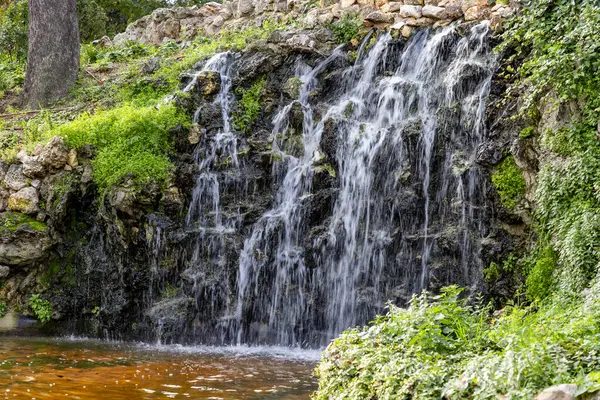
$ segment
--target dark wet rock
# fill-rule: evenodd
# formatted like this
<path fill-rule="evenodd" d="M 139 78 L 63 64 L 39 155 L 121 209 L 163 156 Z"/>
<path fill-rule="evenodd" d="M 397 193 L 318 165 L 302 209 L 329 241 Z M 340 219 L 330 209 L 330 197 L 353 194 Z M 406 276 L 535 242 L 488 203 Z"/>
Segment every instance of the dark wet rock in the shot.
<path fill-rule="evenodd" d="M 25 266 L 37 261 L 41 260 L 48 256 L 48 251 L 54 243 L 49 235 L 48 227 L 44 224 L 31 219 L 30 217 L 24 214 L 9 212 L 5 212 L 0 215 L 0 263 L 12 266 Z"/>

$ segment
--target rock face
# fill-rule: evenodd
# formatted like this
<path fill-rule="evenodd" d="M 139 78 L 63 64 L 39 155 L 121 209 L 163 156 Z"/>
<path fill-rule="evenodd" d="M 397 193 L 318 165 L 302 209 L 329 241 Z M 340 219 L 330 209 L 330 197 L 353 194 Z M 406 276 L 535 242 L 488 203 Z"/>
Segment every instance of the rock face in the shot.
<path fill-rule="evenodd" d="M 420 284 L 424 248 L 432 264 L 426 275 L 431 290 L 453 282 L 480 287 L 479 272 L 469 269 L 505 252 L 511 245 L 492 220 L 492 212 L 482 200 L 483 189 L 467 201 L 456 197 L 469 191 L 463 186 L 486 176 L 469 177 L 472 161 L 458 150 L 471 128 L 463 126 L 465 110 L 440 103 L 432 114 L 441 124 L 431 132 L 436 149 L 431 154 L 431 198 L 447 197 L 431 215 L 431 230 L 423 236 L 421 222 L 390 230 L 388 225 L 422 217 L 426 206 L 423 184 L 425 164 L 415 158 L 400 158 L 399 153 L 418 157 L 422 123 L 386 127 L 385 131 L 406 139 L 404 143 L 385 143 L 385 149 L 372 158 L 349 153 L 356 145 L 343 136 L 353 118 L 364 118 L 369 125 L 375 109 L 363 116 L 357 104 L 347 103 L 338 117 L 326 119 L 313 143 L 304 140 L 343 92 L 364 83 L 346 81 L 353 59 L 347 51 L 333 51 L 338 46 L 331 31 L 323 27 L 349 14 L 359 14 L 366 25 L 389 27 L 406 38 L 425 26 L 442 26 L 464 18 L 463 1 L 344 1 L 305 11 L 305 2 L 239 1 L 188 8 L 161 9 L 129 26 L 126 32 L 114 38 L 115 45 L 130 39 L 153 44 L 187 40 L 199 32 L 214 34 L 223 29 L 240 28 L 269 17 L 306 17 L 312 28 L 273 32 L 266 40 L 253 43 L 242 53 L 223 57 L 223 69 L 205 69 L 206 60 L 200 60 L 194 72 L 181 77 L 183 86 L 190 84 L 189 94 L 174 99 L 195 120 L 191 129 L 173 130 L 175 170 L 164 187 L 137 187 L 127 179 L 98 199 L 92 180 L 91 151 L 68 148 L 62 138 L 54 138 L 37 154 L 20 154 L 19 163 L 9 166 L 0 163 L 4 184 L 0 193 L 0 210 L 6 221 L 0 231 L 0 262 L 11 286 L 11 302 L 33 288 L 42 273 L 54 290 L 48 294 L 67 327 L 79 326 L 80 333 L 118 332 L 124 338 L 155 340 L 158 333 L 164 341 L 212 340 L 228 344 L 242 326 L 244 339 L 252 343 L 279 342 L 265 313 L 271 308 L 251 309 L 264 300 L 236 286 L 243 256 L 262 267 L 256 292 L 267 293 L 277 280 L 269 273 L 278 262 L 291 262 L 290 276 L 301 272 L 307 280 L 290 283 L 283 307 L 304 292 L 307 309 L 297 315 L 306 315 L 315 310 L 320 317 L 285 327 L 307 343 L 324 343 L 332 333 L 326 332 L 323 314 L 326 291 L 311 292 L 310 282 L 336 281 L 334 276 L 323 276 L 322 261 L 327 260 L 329 266 L 341 265 L 339 246 L 332 238 L 344 236 L 339 200 L 348 184 L 347 161 L 369 159 L 374 170 L 371 194 L 381 217 L 370 222 L 379 226 L 359 240 L 377 255 L 386 289 L 377 288 L 378 279 L 366 279 L 353 295 L 362 318 L 383 308 L 385 297 L 403 305 Z M 386 37 L 387 61 L 374 62 L 376 77 L 367 77 L 370 90 L 397 72 L 398 57 L 406 48 L 406 40 Z M 283 188 L 296 184 L 305 179 L 306 191 L 295 195 L 291 217 L 302 216 L 301 228 L 292 247 L 282 245 L 288 214 L 278 222 L 276 216 L 287 211 Z M 473 253 L 482 260 L 462 259 L 461 250 L 475 231 L 459 222 L 470 212 L 462 207 L 471 203 L 484 239 Z M 470 65 L 454 83 L 458 93 L 475 89 L 489 71 Z M 488 168 L 498 163 L 505 149 L 495 141 L 477 147 L 478 167 Z M 261 83 L 257 114 L 251 118 L 244 115 L 243 94 Z M 449 29 L 444 44 L 454 47 L 466 34 Z M 237 320 L 235 301 L 244 296 L 243 313 L 253 318 Z M 298 179 L 287 178 L 288 166 L 302 162 Z M 144 64 L 142 73 L 151 74 L 159 60 Z M 90 304 L 101 308 L 90 327 Z M 506 9 L 468 3 L 494 13 Z M 422 77 L 431 85 L 443 85 L 435 76 Z M 355 140 L 365 137 L 358 123 Z M 428 41 L 425 31 L 412 39 Z M 487 39 L 487 28 L 482 24 L 480 36 Z M 278 119 L 278 113 L 285 108 L 289 113 Z M 250 127 L 238 128 L 240 119 Z M 221 94 L 228 87 L 228 98 Z"/>
<path fill-rule="evenodd" d="M 210 2 L 201 7 L 162 9 L 155 10 L 152 14 L 129 25 L 125 32 L 116 36 L 113 42 L 117 45 L 130 41 L 136 41 L 149 44 L 160 45 L 168 41 L 178 41 L 187 40 L 199 34 L 214 35 L 225 29 L 242 29 L 246 26 L 255 26 L 256 22 L 266 19 L 278 20 L 293 18 L 300 19 L 303 24 L 311 28 L 317 25 L 325 26 L 347 15 L 357 15 L 364 21 L 365 25 L 382 27 L 401 24 L 415 27 L 434 26 L 439 20 L 444 22 L 438 25 L 444 26 L 453 21 L 491 20 L 492 28 L 500 30 L 502 26 L 502 20 L 512 15 L 514 11 L 510 6 L 489 4 L 487 0 L 448 0 L 432 1 L 410 0 L 399 1 L 379 0 L 341 0 L 325 3 L 318 6 L 306 0 L 284 0 L 276 3 L 271 0 L 229 0 L 221 4 Z"/>

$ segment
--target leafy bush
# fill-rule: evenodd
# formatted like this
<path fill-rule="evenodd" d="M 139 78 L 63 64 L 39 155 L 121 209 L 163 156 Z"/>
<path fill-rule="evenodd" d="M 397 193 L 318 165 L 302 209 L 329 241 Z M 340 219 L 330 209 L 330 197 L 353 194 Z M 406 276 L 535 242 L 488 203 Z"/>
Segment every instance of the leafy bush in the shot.
<path fill-rule="evenodd" d="M 27 0 L 14 0 L 4 9 L 0 9 L 0 52 L 8 56 L 11 60 L 24 62 L 27 56 L 28 42 L 28 13 Z"/>
<path fill-rule="evenodd" d="M 248 90 L 237 89 L 235 93 L 242 97 L 239 101 L 237 111 L 233 117 L 234 121 L 234 126 L 239 130 L 243 132 L 247 132 L 251 129 L 259 115 L 263 105 L 261 101 L 265 83 L 265 78 L 262 78 L 254 83 Z"/>
<path fill-rule="evenodd" d="M 539 250 L 532 269 L 529 272 L 526 281 L 526 291 L 528 299 L 532 301 L 544 299 L 549 295 L 553 288 L 553 275 L 556 264 L 556 255 L 551 245 L 548 245 Z"/>
<path fill-rule="evenodd" d="M 45 323 L 49 322 L 52 318 L 53 308 L 52 304 L 47 300 L 42 299 L 38 294 L 35 294 L 30 297 L 29 301 L 29 305 L 35 316 L 40 322 Z"/>
<path fill-rule="evenodd" d="M 337 22 L 330 25 L 330 29 L 331 29 L 336 39 L 339 43 L 347 43 L 354 39 L 360 39 L 360 32 L 363 26 L 362 21 L 359 16 L 355 15 L 349 15 L 347 14 Z"/>
<path fill-rule="evenodd" d="M 158 108 L 152 107 L 137 108 L 130 106 L 125 106 L 108 111 L 100 112 L 94 115 L 84 114 L 72 122 L 63 125 L 50 131 L 47 136 L 59 135 L 64 137 L 69 145 L 76 148 L 86 145 L 93 145 L 98 149 L 97 154 L 92 163 L 94 171 L 93 178 L 102 191 L 118 183 L 126 176 L 131 176 L 137 184 L 165 181 L 173 165 L 168 156 L 171 150 L 170 130 L 179 124 L 187 124 L 189 119 L 173 106 L 164 105 Z"/>
<path fill-rule="evenodd" d="M 507 307 L 492 317 L 489 306 L 461 297 L 459 288 L 449 286 L 438 297 L 426 293 L 413 297 L 408 310 L 391 306 L 388 315 L 377 318 L 369 327 L 347 330 L 327 348 L 316 371 L 320 379 L 319 388 L 313 399 L 440 399 L 462 399 L 532 398 L 539 391 L 558 382 L 579 384 L 582 392 L 599 390 L 600 382 L 597 372 L 600 367 L 600 303 L 596 300 L 576 303 L 566 302 L 546 303 L 537 311 L 533 308 Z"/>
<path fill-rule="evenodd" d="M 521 170 L 516 164 L 514 158 L 511 156 L 507 156 L 498 167 L 496 171 L 492 176 L 492 182 L 499 194 L 503 205 L 509 209 L 513 209 L 524 194 L 526 186 Z"/>

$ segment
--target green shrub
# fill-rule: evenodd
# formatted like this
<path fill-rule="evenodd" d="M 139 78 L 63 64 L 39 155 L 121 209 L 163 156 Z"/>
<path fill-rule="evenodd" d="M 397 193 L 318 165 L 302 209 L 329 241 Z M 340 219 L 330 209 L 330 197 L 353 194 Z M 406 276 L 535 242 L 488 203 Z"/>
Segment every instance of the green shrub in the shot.
<path fill-rule="evenodd" d="M 141 185 L 153 182 L 160 183 L 166 179 L 173 166 L 169 158 L 172 146 L 169 131 L 179 124 L 188 125 L 189 118 L 181 113 L 173 106 L 165 105 L 159 107 L 150 107 L 136 108 L 129 105 L 91 115 L 85 114 L 73 121 L 50 131 L 47 136 L 59 135 L 65 138 L 69 146 L 77 148 L 86 145 L 94 145 L 97 149 L 97 155 L 92 164 L 94 171 L 92 176 L 102 192 L 121 181 L 126 176 L 132 177 L 136 183 Z"/>
<path fill-rule="evenodd" d="M 49 322 L 52 318 L 53 308 L 52 304 L 47 300 L 42 299 L 38 294 L 35 294 L 30 297 L 29 301 L 29 305 L 35 316 L 40 322 L 45 323 Z"/>
<path fill-rule="evenodd" d="M 556 265 L 556 255 L 551 245 L 547 245 L 547 246 L 538 251 L 538 253 L 532 268 L 528 273 L 526 280 L 526 290 L 527 298 L 532 301 L 544 299 L 550 294 L 553 289 L 553 276 Z"/>
<path fill-rule="evenodd" d="M 8 56 L 11 60 L 16 61 L 24 62 L 27 56 L 28 44 L 28 13 L 27 0 L 17 0 L 10 2 L 6 9 L 0 9 L 0 52 Z"/>
<path fill-rule="evenodd" d="M 262 78 L 254 83 L 248 90 L 237 89 L 235 93 L 242 97 L 239 101 L 237 111 L 233 117 L 233 120 L 235 128 L 243 132 L 247 132 L 251 129 L 259 115 L 263 105 L 262 98 L 265 82 L 265 78 Z"/>
<path fill-rule="evenodd" d="M 347 15 L 335 23 L 331 24 L 330 27 L 337 41 L 342 44 L 350 42 L 353 39 L 360 39 L 360 32 L 363 26 L 362 20 L 359 16 L 355 15 Z"/>
<path fill-rule="evenodd" d="M 489 307 L 461 297 L 457 287 L 443 289 L 440 296 L 425 294 L 414 297 L 406 310 L 391 305 L 388 315 L 377 318 L 369 327 L 347 330 L 327 348 L 316 371 L 319 378 L 319 388 L 313 398 L 317 400 L 333 399 L 464 399 L 533 398 L 536 392 L 557 383 L 577 383 L 583 393 L 600 389 L 597 372 L 600 367 L 600 302 L 596 299 L 585 302 L 566 302 L 544 303 L 537 312 L 533 308 L 507 307 L 492 317 Z"/>
<path fill-rule="evenodd" d="M 504 206 L 510 209 L 514 209 L 518 201 L 523 197 L 526 188 L 526 184 L 520 168 L 516 164 L 514 158 L 511 156 L 507 156 L 502 162 L 492 176 L 492 182 L 498 193 Z"/>

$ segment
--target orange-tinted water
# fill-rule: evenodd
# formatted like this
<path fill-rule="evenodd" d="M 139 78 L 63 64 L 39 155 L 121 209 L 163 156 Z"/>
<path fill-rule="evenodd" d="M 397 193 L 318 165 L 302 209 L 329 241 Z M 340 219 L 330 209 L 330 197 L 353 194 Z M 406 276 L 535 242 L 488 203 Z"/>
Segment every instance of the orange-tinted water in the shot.
<path fill-rule="evenodd" d="M 316 363 L 316 353 L 275 349 L 229 348 L 204 348 L 156 347 L 82 340 L 0 338 L 0 398 L 27 399 L 128 399 L 288 399 L 292 400 L 309 399 L 310 394 L 315 388 L 315 380 L 312 372 Z"/>

